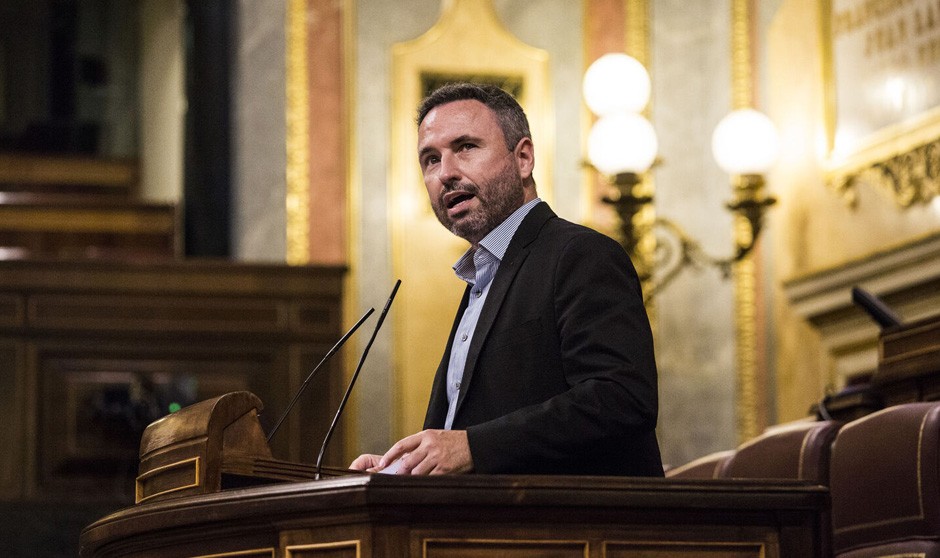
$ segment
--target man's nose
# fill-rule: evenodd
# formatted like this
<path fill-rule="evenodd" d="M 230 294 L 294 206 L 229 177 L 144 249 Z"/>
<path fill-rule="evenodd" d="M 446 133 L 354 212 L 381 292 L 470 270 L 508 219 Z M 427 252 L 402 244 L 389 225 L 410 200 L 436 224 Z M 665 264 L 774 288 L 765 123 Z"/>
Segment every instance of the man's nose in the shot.
<path fill-rule="evenodd" d="M 450 184 L 458 183 L 462 177 L 459 161 L 453 153 L 445 153 L 441 155 L 441 161 L 439 167 L 439 178 L 446 188 Z"/>

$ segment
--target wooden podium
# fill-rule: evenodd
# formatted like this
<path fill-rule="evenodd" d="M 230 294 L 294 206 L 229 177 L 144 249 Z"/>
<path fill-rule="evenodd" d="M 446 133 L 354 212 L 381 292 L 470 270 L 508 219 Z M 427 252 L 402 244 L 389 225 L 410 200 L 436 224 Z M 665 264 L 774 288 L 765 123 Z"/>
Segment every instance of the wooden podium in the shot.
<path fill-rule="evenodd" d="M 914 401 L 928 401 L 940 399 L 940 315 L 902 325 L 883 331 L 879 338 L 879 360 L 877 373 L 872 377 L 872 387 L 882 395 L 885 406 Z"/>
<path fill-rule="evenodd" d="M 426 477 L 363 475 L 234 490 L 141 504 L 105 517 L 83 530 L 80 556 L 85 557 L 346 558 L 586 557 L 626 558 L 693 557 L 811 558 L 824 556 L 820 516 L 827 503 L 826 488 L 790 482 L 706 481 L 589 477 L 503 476 L 474 475 Z"/>
<path fill-rule="evenodd" d="M 740 480 L 681 480 L 559 476 L 495 476 L 477 475 L 422 477 L 383 475 L 350 475 L 315 481 L 303 481 L 313 475 L 312 467 L 273 460 L 256 419 L 261 400 L 247 392 L 236 392 L 199 403 L 151 424 L 142 438 L 137 505 L 105 517 L 84 529 L 80 541 L 82 557 L 143 557 L 362 558 L 571 557 L 644 558 L 674 556 L 695 557 L 813 558 L 825 556 L 828 540 L 822 519 L 829 503 L 827 488 L 797 482 L 752 482 Z M 230 489 L 226 486 L 275 482 L 264 486 Z"/>
<path fill-rule="evenodd" d="M 927 318 L 887 328 L 880 333 L 878 341 L 878 364 L 876 372 L 856 385 L 846 386 L 841 392 L 828 397 L 825 402 L 828 415 L 837 420 L 848 422 L 889 406 L 911 402 L 940 400 L 940 315 Z"/>

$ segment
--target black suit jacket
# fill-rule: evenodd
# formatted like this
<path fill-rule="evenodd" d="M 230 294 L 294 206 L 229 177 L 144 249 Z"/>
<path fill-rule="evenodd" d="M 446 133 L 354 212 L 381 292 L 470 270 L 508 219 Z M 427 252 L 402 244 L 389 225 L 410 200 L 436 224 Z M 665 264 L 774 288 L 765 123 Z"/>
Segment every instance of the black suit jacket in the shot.
<path fill-rule="evenodd" d="M 658 403 L 656 372 L 650 328 L 634 267 L 619 244 L 602 234 L 559 218 L 542 202 L 527 214 L 509 245 L 491 285 L 470 346 L 453 425 L 453 429 L 466 429 L 476 472 L 487 473 L 533 473 L 662 476 L 663 470 L 655 430 Z M 447 410 L 446 378 L 449 356 L 457 324 L 468 302 L 466 290 L 434 382 L 424 428 L 443 428 Z"/>

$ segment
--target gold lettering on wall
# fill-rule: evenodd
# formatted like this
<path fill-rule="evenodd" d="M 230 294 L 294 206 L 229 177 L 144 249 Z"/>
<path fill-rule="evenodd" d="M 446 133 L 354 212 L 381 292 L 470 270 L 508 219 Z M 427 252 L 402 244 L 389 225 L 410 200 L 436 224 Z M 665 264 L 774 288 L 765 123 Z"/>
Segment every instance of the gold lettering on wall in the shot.
<path fill-rule="evenodd" d="M 829 97 L 829 183 L 850 204 L 856 203 L 858 184 L 870 184 L 887 194 L 902 208 L 917 202 L 926 203 L 936 195 L 937 170 L 932 164 L 936 141 L 940 132 L 940 0 L 828 0 L 823 3 L 823 14 Z"/>

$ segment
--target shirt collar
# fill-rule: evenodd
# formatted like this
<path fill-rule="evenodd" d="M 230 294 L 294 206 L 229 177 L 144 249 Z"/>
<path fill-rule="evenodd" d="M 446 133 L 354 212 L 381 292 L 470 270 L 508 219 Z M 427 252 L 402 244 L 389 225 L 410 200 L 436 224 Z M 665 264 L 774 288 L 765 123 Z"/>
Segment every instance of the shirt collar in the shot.
<path fill-rule="evenodd" d="M 479 242 L 480 246 L 499 260 L 503 258 L 511 240 L 521 223 L 532 208 L 541 201 L 538 197 L 521 206 L 490 232 Z M 467 274 L 468 266 L 472 266 L 475 249 L 470 247 L 453 266 L 454 271 L 462 278 Z M 468 276 L 474 276 L 471 271 Z"/>

